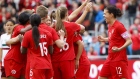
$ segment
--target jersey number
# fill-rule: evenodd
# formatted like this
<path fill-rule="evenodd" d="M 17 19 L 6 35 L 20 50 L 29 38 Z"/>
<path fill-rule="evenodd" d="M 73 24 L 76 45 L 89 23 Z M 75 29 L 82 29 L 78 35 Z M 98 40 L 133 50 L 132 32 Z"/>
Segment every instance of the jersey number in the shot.
<path fill-rule="evenodd" d="M 46 42 L 41 42 L 43 43 L 39 43 L 40 48 L 41 52 L 41 56 L 44 56 L 44 54 L 47 55 L 48 51 L 46 47 L 44 46 L 48 43 Z"/>
<path fill-rule="evenodd" d="M 121 67 L 116 67 L 117 74 L 122 74 Z"/>
<path fill-rule="evenodd" d="M 64 40 L 65 42 L 64 46 L 61 50 L 60 48 L 60 53 L 63 49 L 65 51 L 69 49 L 69 45 L 66 41 L 66 37 Z"/>

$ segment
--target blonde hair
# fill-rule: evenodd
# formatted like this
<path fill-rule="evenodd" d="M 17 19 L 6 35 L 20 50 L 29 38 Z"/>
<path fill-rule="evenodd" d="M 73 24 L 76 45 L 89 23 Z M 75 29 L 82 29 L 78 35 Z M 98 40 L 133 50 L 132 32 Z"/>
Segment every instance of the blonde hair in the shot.
<path fill-rule="evenodd" d="M 56 25 L 56 31 L 58 31 L 62 29 L 65 33 L 66 35 L 66 30 L 62 21 L 62 18 L 63 20 L 66 16 L 68 11 L 66 7 L 61 7 L 63 6 L 59 7 L 58 7 L 56 11 L 56 22 L 57 20 Z"/>
<path fill-rule="evenodd" d="M 48 13 L 48 8 L 44 7 L 46 6 L 41 5 L 39 6 L 37 6 L 36 11 L 37 14 L 42 18 L 47 17 Z"/>

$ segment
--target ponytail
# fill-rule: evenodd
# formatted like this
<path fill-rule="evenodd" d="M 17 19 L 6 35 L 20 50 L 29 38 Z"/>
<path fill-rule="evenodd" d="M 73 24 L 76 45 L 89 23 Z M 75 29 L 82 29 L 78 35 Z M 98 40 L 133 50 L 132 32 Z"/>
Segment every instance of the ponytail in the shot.
<path fill-rule="evenodd" d="M 32 36 L 36 47 L 38 47 L 40 40 L 40 35 L 38 27 L 41 22 L 41 19 L 39 15 L 35 14 L 33 14 L 30 18 L 30 22 L 32 26 Z"/>
<path fill-rule="evenodd" d="M 37 26 L 33 26 L 32 31 L 32 36 L 36 47 L 38 47 L 40 40 L 40 34 Z"/>
<path fill-rule="evenodd" d="M 118 8 L 116 8 L 116 15 L 117 17 L 121 17 L 122 15 L 122 11 Z"/>
<path fill-rule="evenodd" d="M 58 7 L 56 11 L 56 22 L 57 20 L 56 24 L 56 28 L 55 26 L 56 31 L 58 31 L 62 29 L 65 33 L 66 34 L 67 34 L 66 30 L 62 21 L 62 18 L 63 20 L 66 16 L 67 12 L 67 8 L 65 7 Z"/>
<path fill-rule="evenodd" d="M 117 6 L 111 5 L 108 6 L 104 9 L 107 9 L 109 13 L 112 13 L 116 19 L 116 17 L 121 17 L 122 15 L 122 11 L 118 8 L 115 7 Z"/>

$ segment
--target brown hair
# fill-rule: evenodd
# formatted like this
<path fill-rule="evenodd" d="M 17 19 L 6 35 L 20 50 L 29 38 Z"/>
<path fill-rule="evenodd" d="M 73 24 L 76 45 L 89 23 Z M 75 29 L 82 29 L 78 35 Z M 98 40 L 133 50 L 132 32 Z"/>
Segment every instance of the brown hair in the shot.
<path fill-rule="evenodd" d="M 67 33 L 63 23 L 62 20 L 63 19 L 65 18 L 68 11 L 66 7 L 61 7 L 63 6 L 59 7 L 58 7 L 56 11 L 56 22 L 57 20 L 56 25 L 56 31 L 58 31 L 62 29 L 65 33 L 66 34 Z"/>
<path fill-rule="evenodd" d="M 108 10 L 108 12 L 113 14 L 115 18 L 117 17 L 121 17 L 122 15 L 122 13 L 120 9 L 113 5 L 110 5 L 108 6 L 104 9 Z"/>
<path fill-rule="evenodd" d="M 48 13 L 48 8 L 44 7 L 46 6 L 41 5 L 36 8 L 36 13 L 42 18 L 47 17 Z"/>

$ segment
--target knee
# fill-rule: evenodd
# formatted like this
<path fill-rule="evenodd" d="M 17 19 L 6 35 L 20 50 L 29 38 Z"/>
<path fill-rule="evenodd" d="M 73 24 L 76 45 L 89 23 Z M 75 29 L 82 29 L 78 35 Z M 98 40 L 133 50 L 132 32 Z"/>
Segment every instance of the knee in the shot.
<path fill-rule="evenodd" d="M 105 77 L 100 77 L 99 75 L 98 79 L 109 79 Z"/>

